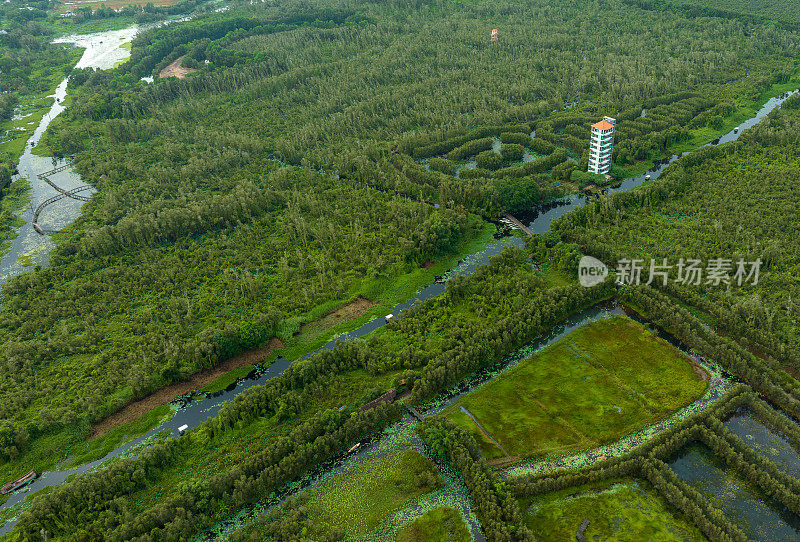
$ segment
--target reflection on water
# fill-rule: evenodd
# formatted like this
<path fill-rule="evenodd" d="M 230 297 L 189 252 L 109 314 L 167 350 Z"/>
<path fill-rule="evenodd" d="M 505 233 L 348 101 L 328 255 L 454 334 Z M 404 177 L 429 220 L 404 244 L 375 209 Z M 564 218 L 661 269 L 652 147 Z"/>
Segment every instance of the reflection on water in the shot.
<path fill-rule="evenodd" d="M 670 464 L 671 469 L 681 478 L 703 494 L 716 507 L 723 511 L 727 517 L 741 528 L 751 540 L 762 542 L 797 541 L 800 537 L 800 518 L 784 507 L 741 478 L 716 457 L 710 449 L 700 444 L 692 444 L 684 449 Z"/>

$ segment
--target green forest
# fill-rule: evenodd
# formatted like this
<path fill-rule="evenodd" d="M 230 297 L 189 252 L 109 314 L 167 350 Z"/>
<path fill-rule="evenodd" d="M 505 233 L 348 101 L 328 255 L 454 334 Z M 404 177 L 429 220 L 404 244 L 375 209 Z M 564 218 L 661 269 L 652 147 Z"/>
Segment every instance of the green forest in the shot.
<path fill-rule="evenodd" d="M 800 335 L 800 313 L 796 304 L 800 261 L 796 249 L 796 221 L 792 219 L 799 203 L 795 183 L 800 163 L 796 152 L 800 136 L 800 95 L 795 95 L 764 121 L 745 133 L 737 142 L 718 149 L 712 148 L 674 163 L 658 181 L 634 192 L 618 195 L 584 208 L 559 221 L 557 228 L 568 239 L 578 243 L 584 250 L 614 263 L 621 257 L 665 258 L 708 259 L 718 257 L 762 261 L 759 283 L 718 287 L 704 282 L 699 288 L 668 284 L 672 295 L 706 312 L 722 325 L 788 360 L 793 371 L 800 367 L 795 353 Z"/>
<path fill-rule="evenodd" d="M 80 9 L 75 17 L 60 17 L 51 2 L 24 11 L 16 0 L 0 7 L 0 89 L 0 120 L 7 122 L 30 96 L 45 96 L 69 73 L 68 105 L 43 136 L 36 151 L 67 159 L 96 192 L 65 232 L 56 234 L 48 264 L 3 282 L 0 314 L 0 483 L 86 455 L 98 426 L 130 405 L 244 354 L 254 356 L 241 371 L 284 354 L 294 361 L 283 374 L 238 394 L 215 415 L 176 439 L 162 433 L 135 453 L 37 494 L 0 516 L 19 520 L 5 540 L 176 540 L 205 535 L 231 522 L 232 540 L 360 540 L 375 534 L 397 540 L 471 539 L 477 527 L 491 541 L 547 540 L 542 525 L 556 517 L 559 531 L 573 535 L 584 517 L 569 503 L 591 490 L 593 506 L 615 512 L 657 538 L 660 526 L 630 511 L 644 507 L 692 538 L 735 542 L 747 538 L 747 526 L 720 513 L 713 499 L 679 477 L 671 467 L 675 455 L 698 442 L 791 514 L 800 513 L 800 484 L 726 428 L 730 415 L 744 409 L 800 447 L 799 303 L 795 180 L 800 169 L 800 93 L 731 143 L 698 149 L 751 117 L 770 98 L 800 87 L 800 35 L 791 11 L 770 0 L 721 2 L 713 8 L 686 0 L 511 1 L 302 1 L 205 3 L 187 0 L 172 6 Z M 619 258 L 739 258 L 763 261 L 757 286 L 619 286 L 613 279 L 586 289 L 575 278 L 583 254 L 613 265 Z M 51 43 L 54 36 L 180 17 L 166 25 L 141 26 L 127 61 L 109 70 L 72 69 L 81 50 Z M 547 235 L 513 233 L 516 242 L 467 276 L 447 271 L 509 230 L 498 220 L 507 213 L 526 213 L 580 192 L 588 204 L 560 217 Z M 587 174 L 589 126 L 608 114 L 616 119 L 614 161 L 609 179 Z M 582 310 L 611 303 L 630 316 L 576 330 L 548 354 L 536 353 L 537 344 Z M 327 341 L 389 311 L 435 281 L 445 282 L 444 292 L 416 304 L 368 335 L 313 352 Z M 630 192 L 603 194 L 602 189 L 684 151 L 659 177 Z M 1 187 L 0 218 L 10 224 L 26 193 L 24 183 Z M 20 150 L 8 144 L 0 177 L 9 180 Z M 184 78 L 158 76 L 175 61 L 192 70 Z M 359 455 L 393 439 L 403 440 L 388 453 Z M 310 480 L 333 465 L 343 469 L 316 486 Z M 648 438 L 612 448 L 637 430 Z M 635 340 L 612 325 L 624 321 L 635 329 Z M 552 469 L 544 466 L 562 456 L 578 458 Z M 228 374 L 210 388 L 223 390 L 235 378 Z M 152 413 L 133 425 L 155 427 Z M 601 445 L 615 450 L 586 460 Z M 655 335 L 678 343 L 687 357 Z"/>

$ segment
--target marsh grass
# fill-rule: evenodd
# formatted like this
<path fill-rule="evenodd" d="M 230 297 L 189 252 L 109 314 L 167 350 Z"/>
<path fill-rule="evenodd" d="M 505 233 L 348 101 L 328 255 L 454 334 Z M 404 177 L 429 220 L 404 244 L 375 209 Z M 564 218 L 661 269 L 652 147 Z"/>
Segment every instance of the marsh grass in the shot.
<path fill-rule="evenodd" d="M 642 540 L 677 541 L 686 542 L 707 540 L 700 531 L 681 515 L 675 515 L 667 503 L 645 480 L 616 479 L 574 487 L 540 496 L 524 498 L 519 501 L 525 522 L 540 542 L 574 540 L 577 531 L 584 519 L 590 520 L 585 535 L 587 540 L 597 540 L 627 542 L 637 542 Z"/>
<path fill-rule="evenodd" d="M 539 457 L 594 447 L 616 440 L 629 433 L 665 417 L 696 400 L 706 388 L 706 383 L 700 380 L 683 354 L 640 324 L 626 317 L 618 316 L 584 326 L 493 380 L 464 396 L 445 411 L 444 415 L 473 433 L 486 457 L 493 460 L 504 456 L 499 447 L 485 437 L 477 425 L 460 407 L 466 408 L 492 437 L 513 457 Z"/>

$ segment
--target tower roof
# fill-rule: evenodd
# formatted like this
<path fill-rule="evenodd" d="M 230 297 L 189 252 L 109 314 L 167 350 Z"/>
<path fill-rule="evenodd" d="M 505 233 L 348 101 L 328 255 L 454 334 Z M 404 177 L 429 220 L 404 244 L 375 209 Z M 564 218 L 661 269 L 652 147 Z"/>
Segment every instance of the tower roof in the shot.
<path fill-rule="evenodd" d="M 613 129 L 614 125 L 604 120 L 591 125 L 593 129 L 594 128 L 601 130 L 606 130 Z"/>

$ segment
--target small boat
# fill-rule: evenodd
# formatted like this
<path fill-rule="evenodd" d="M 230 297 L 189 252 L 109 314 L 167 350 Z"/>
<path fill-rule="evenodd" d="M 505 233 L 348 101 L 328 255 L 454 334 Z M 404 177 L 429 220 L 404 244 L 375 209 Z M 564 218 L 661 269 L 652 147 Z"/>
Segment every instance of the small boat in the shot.
<path fill-rule="evenodd" d="M 349 449 L 348 449 L 347 453 L 352 453 L 360 448 L 361 444 L 362 443 L 358 442 Z"/>
<path fill-rule="evenodd" d="M 7 483 L 0 488 L 0 494 L 7 494 L 24 486 L 36 479 L 38 475 L 35 471 L 31 471 L 26 474 L 20 478 L 12 482 Z"/>

